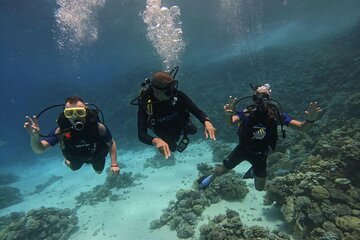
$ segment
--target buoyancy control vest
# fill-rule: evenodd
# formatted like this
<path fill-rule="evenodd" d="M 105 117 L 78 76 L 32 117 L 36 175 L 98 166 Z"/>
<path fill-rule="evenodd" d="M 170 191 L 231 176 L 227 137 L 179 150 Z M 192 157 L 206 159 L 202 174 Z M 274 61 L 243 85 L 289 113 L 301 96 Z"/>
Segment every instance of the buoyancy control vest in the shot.
<path fill-rule="evenodd" d="M 256 106 L 252 105 L 247 107 L 246 107 L 244 111 L 245 117 L 238 128 L 239 142 L 240 146 L 248 149 L 252 151 L 263 152 L 267 150 L 269 145 L 274 152 L 278 138 L 277 127 L 281 120 L 277 109 L 270 106 L 267 110 L 263 111 L 256 110 Z"/>
<path fill-rule="evenodd" d="M 79 158 L 88 158 L 96 155 L 103 152 L 108 149 L 107 144 L 103 141 L 99 135 L 99 125 L 98 127 L 99 119 L 98 115 L 95 110 L 87 109 L 86 121 L 84 125 L 84 129 L 80 131 L 73 129 L 71 124 L 69 120 L 65 118 L 64 113 L 61 113 L 58 119 L 58 125 L 62 133 L 60 136 L 60 143 L 61 149 L 63 154 L 66 159 Z"/>

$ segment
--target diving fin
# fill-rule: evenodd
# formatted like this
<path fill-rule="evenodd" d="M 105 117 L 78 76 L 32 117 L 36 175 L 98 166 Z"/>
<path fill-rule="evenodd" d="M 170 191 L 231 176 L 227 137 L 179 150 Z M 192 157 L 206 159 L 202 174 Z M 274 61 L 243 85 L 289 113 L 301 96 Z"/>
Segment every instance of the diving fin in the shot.
<path fill-rule="evenodd" d="M 200 183 L 208 176 L 203 175 L 205 176 L 202 176 L 196 180 L 198 184 L 202 184 Z"/>
<path fill-rule="evenodd" d="M 244 174 L 243 179 L 250 179 L 254 178 L 253 167 L 249 168 L 247 172 Z"/>
<path fill-rule="evenodd" d="M 200 177 L 197 181 L 199 185 L 199 189 L 204 190 L 209 186 L 212 181 L 212 175 L 208 175 L 210 176 L 204 176 Z"/>

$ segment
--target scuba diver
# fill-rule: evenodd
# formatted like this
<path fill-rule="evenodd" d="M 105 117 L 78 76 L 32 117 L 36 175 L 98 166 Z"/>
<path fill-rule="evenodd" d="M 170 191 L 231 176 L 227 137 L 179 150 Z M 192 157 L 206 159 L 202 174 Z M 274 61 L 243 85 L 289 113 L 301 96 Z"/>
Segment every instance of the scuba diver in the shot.
<path fill-rule="evenodd" d="M 228 172 L 243 161 L 246 160 L 250 162 L 252 166 L 245 174 L 243 179 L 254 178 L 255 189 L 259 191 L 264 190 L 266 181 L 267 173 L 266 169 L 267 165 L 266 162 L 270 148 L 274 151 L 278 140 L 277 127 L 280 124 L 282 132 L 283 139 L 286 135 L 283 126 L 289 126 L 302 131 L 307 131 L 313 126 L 314 122 L 320 119 L 323 114 L 322 109 L 318 106 L 317 102 L 311 102 L 305 114 L 305 121 L 301 122 L 294 119 L 282 111 L 281 106 L 278 101 L 270 97 L 271 90 L 269 84 L 263 84 L 265 85 L 253 87 L 251 84 L 253 95 L 238 99 L 230 96 L 229 102 L 225 104 L 224 109 L 227 120 L 230 125 L 238 124 L 239 143 L 224 161 L 222 165 L 216 166 L 214 173 L 208 176 L 203 176 L 198 179 L 200 189 L 206 189 L 215 178 Z M 251 98 L 254 103 L 239 111 L 235 110 L 236 105 L 239 101 Z"/>
<path fill-rule="evenodd" d="M 91 163 L 96 173 L 101 174 L 104 168 L 106 156 L 110 152 L 111 163 L 110 170 L 113 174 L 119 174 L 120 169 L 117 160 L 117 155 L 116 144 L 108 128 L 100 121 L 98 113 L 102 111 L 93 104 L 87 104 L 78 96 L 67 97 L 64 104 L 60 104 L 49 107 L 45 109 L 36 116 L 31 117 L 27 116 L 24 126 L 30 136 L 32 150 L 36 153 L 42 153 L 59 143 L 65 160 L 64 164 L 74 171 L 80 169 L 84 163 Z M 61 106 L 65 109 L 61 112 L 57 120 L 58 126 L 51 130 L 48 135 L 41 135 L 38 120 L 41 114 L 50 109 Z M 94 105 L 96 109 L 89 108 L 89 105 Z"/>
<path fill-rule="evenodd" d="M 197 128 L 193 125 L 190 119 L 190 113 L 194 115 L 205 127 L 205 138 L 209 138 L 215 141 L 215 133 L 216 131 L 207 115 L 195 105 L 187 95 L 181 91 L 177 90 L 178 82 L 175 77 L 179 67 L 175 67 L 170 73 L 160 71 L 153 74 L 152 79 L 146 79 L 142 85 L 143 87 L 138 97 L 131 101 L 131 105 L 138 105 L 138 137 L 140 141 L 146 144 L 155 146 L 159 151 L 167 159 L 171 156 L 171 152 L 177 151 L 181 152 L 185 150 L 189 142 L 188 135 L 193 135 L 197 132 Z M 156 136 L 153 136 L 148 133 L 148 129 L 151 129 Z M 179 141 L 181 136 L 183 138 Z"/>

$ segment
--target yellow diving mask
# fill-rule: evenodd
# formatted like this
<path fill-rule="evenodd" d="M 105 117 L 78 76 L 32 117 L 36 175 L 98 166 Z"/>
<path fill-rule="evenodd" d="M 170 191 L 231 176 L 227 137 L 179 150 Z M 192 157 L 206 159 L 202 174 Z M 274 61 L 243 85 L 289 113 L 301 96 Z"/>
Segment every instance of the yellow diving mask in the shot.
<path fill-rule="evenodd" d="M 76 116 L 81 118 L 86 116 L 86 109 L 83 107 L 74 107 L 72 108 L 66 108 L 64 109 L 64 113 L 65 117 L 69 119 L 70 118 L 72 118 L 75 114 Z"/>

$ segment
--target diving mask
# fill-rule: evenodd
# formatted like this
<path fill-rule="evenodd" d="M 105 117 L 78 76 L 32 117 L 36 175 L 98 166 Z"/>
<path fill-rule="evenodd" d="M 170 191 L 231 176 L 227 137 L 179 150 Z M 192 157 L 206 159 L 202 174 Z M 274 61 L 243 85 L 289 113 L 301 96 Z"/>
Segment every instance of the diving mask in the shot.
<path fill-rule="evenodd" d="M 151 86 L 155 89 L 162 91 L 166 96 L 174 96 L 177 89 L 178 83 L 178 82 L 179 81 L 175 80 L 169 84 L 168 85 L 164 87 L 160 87 L 152 84 Z"/>
<path fill-rule="evenodd" d="M 74 115 L 81 118 L 86 117 L 86 109 L 83 107 L 75 107 L 71 108 L 65 108 L 64 111 L 64 116 L 69 119 L 72 118 L 73 118 Z"/>
<path fill-rule="evenodd" d="M 263 104 L 267 103 L 269 101 L 270 97 L 268 94 L 264 93 L 260 93 L 256 92 L 257 93 L 253 94 L 253 98 L 252 96 L 253 101 L 260 105 Z"/>

